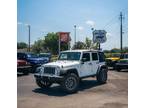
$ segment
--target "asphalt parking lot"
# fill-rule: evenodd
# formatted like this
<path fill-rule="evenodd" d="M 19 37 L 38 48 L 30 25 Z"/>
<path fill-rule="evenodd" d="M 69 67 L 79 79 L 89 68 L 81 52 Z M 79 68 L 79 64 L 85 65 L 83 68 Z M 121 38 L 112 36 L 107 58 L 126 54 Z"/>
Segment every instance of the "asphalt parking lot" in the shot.
<path fill-rule="evenodd" d="M 68 94 L 64 92 L 60 86 L 56 84 L 52 85 L 52 87 L 46 90 L 40 88 L 36 85 L 35 80 L 33 74 L 25 75 L 19 75 L 17 78 L 17 104 L 18 108 L 128 108 L 128 72 L 126 71 L 121 72 L 117 72 L 113 70 L 109 70 L 108 75 L 108 80 L 106 84 L 101 85 L 97 83 L 95 78 L 88 78 L 83 80 L 80 84 L 79 88 L 79 92 L 74 94 Z"/>

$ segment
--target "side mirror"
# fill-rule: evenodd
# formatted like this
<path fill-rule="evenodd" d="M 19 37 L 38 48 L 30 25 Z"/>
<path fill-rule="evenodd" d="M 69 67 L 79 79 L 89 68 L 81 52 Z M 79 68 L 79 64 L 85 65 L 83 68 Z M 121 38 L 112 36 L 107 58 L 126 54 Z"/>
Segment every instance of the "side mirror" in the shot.
<path fill-rule="evenodd" d="M 88 59 L 86 58 L 82 58 L 82 60 L 80 61 L 84 62 Z"/>

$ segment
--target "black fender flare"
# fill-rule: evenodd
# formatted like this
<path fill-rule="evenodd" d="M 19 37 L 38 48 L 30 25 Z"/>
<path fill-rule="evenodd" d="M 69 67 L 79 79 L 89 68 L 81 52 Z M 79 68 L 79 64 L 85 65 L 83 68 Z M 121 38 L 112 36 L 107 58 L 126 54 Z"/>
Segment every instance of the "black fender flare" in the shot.
<path fill-rule="evenodd" d="M 60 76 L 64 76 L 68 74 L 73 73 L 77 75 L 79 78 L 79 75 L 77 69 L 73 68 L 71 69 L 61 70 L 60 72 Z"/>
<path fill-rule="evenodd" d="M 97 71 L 96 74 L 97 75 L 98 75 L 101 69 L 106 69 L 106 72 L 108 72 L 108 66 L 106 65 L 103 65 L 99 66 Z"/>

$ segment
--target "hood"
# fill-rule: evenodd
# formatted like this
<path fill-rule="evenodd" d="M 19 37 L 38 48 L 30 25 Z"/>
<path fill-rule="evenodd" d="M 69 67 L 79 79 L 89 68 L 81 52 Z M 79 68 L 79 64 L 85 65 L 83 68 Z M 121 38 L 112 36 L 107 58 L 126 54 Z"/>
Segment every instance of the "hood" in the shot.
<path fill-rule="evenodd" d="M 53 62 L 44 64 L 44 66 L 52 66 L 65 67 L 76 65 L 80 63 L 79 61 L 55 61 L 57 62 Z"/>
<path fill-rule="evenodd" d="M 44 58 L 39 58 L 41 57 L 37 58 L 28 58 L 28 60 L 33 61 L 41 61 L 46 59 Z"/>
<path fill-rule="evenodd" d="M 41 64 L 48 63 L 48 60 L 43 58 L 28 58 L 28 60 L 26 60 L 32 64 Z"/>

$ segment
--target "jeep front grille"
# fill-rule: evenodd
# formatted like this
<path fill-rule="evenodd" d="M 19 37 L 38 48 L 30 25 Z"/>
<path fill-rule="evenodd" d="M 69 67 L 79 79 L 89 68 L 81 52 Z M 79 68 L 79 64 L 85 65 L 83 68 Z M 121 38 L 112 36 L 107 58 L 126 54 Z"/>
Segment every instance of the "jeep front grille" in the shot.
<path fill-rule="evenodd" d="M 53 67 L 45 67 L 44 69 L 44 73 L 49 74 L 55 74 L 55 68 Z"/>

